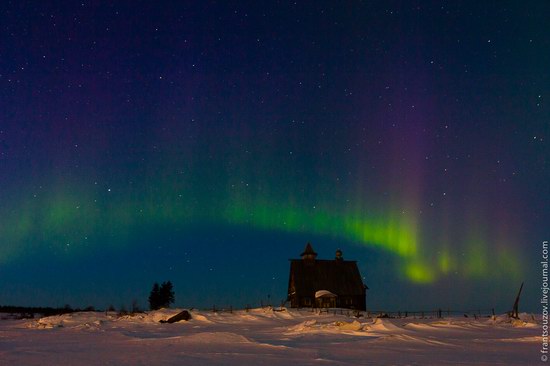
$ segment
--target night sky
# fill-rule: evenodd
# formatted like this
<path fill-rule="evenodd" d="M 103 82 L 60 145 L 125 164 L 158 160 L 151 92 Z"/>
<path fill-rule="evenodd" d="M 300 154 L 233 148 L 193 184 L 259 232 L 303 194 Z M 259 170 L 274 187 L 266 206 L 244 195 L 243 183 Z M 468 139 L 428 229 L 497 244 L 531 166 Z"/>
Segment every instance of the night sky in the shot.
<path fill-rule="evenodd" d="M 535 312 L 540 294 L 541 241 L 550 239 L 550 172 L 546 163 L 550 154 L 550 2 L 427 1 L 375 2 L 77 1 L 3 1 L 0 10 L 0 305 L 119 306 L 137 300 L 143 308 L 153 281 L 173 281 L 178 307 L 258 306 L 261 301 L 279 304 L 286 296 L 290 258 L 297 258 L 309 240 L 321 258 L 331 259 L 340 247 L 345 259 L 356 260 L 369 289 L 367 303 L 370 309 L 405 310 L 442 308 L 510 310 L 520 282 L 525 281 L 523 305 Z"/>

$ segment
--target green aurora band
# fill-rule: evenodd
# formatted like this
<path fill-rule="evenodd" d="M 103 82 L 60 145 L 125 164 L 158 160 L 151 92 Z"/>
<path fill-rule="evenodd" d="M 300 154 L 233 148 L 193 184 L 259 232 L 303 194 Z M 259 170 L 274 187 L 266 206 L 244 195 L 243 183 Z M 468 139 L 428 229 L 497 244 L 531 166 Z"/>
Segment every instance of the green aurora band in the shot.
<path fill-rule="evenodd" d="M 41 250 L 66 255 L 83 255 L 88 250 L 97 250 L 98 238 L 109 238 L 108 243 L 116 243 L 122 247 L 131 245 L 133 233 L 138 229 L 165 230 L 184 229 L 200 224 L 246 227 L 267 231 L 276 231 L 327 236 L 391 253 L 397 260 L 397 271 L 403 279 L 414 283 L 428 284 L 454 272 L 463 278 L 504 278 L 517 279 L 522 275 L 522 269 L 517 254 L 504 244 L 506 238 L 499 239 L 499 248 L 491 248 L 479 230 L 472 230 L 464 245 L 459 246 L 444 237 L 438 245 L 427 245 L 416 217 L 398 212 L 381 212 L 379 216 L 359 211 L 352 213 L 340 213 L 333 207 L 321 205 L 307 210 L 295 203 L 286 203 L 282 200 L 245 199 L 241 193 L 225 197 L 218 203 L 219 198 L 205 199 L 200 209 L 189 197 L 196 197 L 195 193 L 180 194 L 168 188 L 162 196 L 135 191 L 128 196 L 112 192 L 113 198 L 100 198 L 73 187 L 69 190 L 57 190 L 57 194 L 40 196 L 21 201 L 19 205 L 2 213 L 3 220 L 0 224 L 0 235 L 2 242 L 0 249 L 0 263 L 6 263 L 26 254 Z M 463 252 L 455 249 L 462 248 Z"/>

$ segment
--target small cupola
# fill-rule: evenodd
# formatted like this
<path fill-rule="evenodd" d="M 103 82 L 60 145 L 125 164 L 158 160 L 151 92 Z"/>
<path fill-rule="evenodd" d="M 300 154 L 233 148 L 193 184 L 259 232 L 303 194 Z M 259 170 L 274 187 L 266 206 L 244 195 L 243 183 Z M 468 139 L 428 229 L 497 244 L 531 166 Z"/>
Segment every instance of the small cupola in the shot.
<path fill-rule="evenodd" d="M 343 259 L 343 254 L 341 250 L 342 249 L 337 249 L 335 255 L 335 260 L 338 261 L 342 261 Z"/>
<path fill-rule="evenodd" d="M 317 257 L 317 253 L 315 253 L 310 243 L 308 242 L 303 253 L 301 253 L 301 256 L 302 260 L 307 261 L 315 261 L 316 257 Z"/>

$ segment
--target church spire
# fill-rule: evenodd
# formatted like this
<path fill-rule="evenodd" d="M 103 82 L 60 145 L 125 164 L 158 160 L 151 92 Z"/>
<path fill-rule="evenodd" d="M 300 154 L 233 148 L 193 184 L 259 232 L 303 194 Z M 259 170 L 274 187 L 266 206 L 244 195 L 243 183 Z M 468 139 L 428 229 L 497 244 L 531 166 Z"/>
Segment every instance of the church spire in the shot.
<path fill-rule="evenodd" d="M 315 253 L 310 243 L 308 242 L 303 253 L 301 253 L 301 256 L 303 260 L 311 260 L 313 261 L 317 257 L 317 253 Z"/>

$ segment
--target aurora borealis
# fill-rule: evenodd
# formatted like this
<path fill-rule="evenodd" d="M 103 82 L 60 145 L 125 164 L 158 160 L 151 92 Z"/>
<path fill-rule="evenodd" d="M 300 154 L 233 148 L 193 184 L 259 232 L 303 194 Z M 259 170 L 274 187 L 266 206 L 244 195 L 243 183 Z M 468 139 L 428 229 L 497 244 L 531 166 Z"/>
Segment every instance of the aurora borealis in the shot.
<path fill-rule="evenodd" d="M 546 101 L 550 96 L 550 30 L 546 20 L 550 5 L 539 1 L 527 6 L 466 2 L 371 3 L 289 2 L 258 5 L 253 2 L 63 2 L 48 4 L 25 2 L 2 3 L 2 52 L 0 63 L 0 304 L 88 305 L 129 304 L 134 297 L 144 304 L 151 283 L 170 279 L 175 285 L 177 305 L 196 306 L 257 304 L 268 295 L 277 302 L 285 296 L 289 257 L 297 257 L 309 240 L 322 258 L 331 258 L 339 247 L 347 259 L 356 259 L 370 289 L 367 305 L 395 310 L 397 301 L 410 308 L 453 307 L 507 308 L 521 282 L 525 281 L 526 305 L 535 297 L 540 243 L 548 238 L 550 190 L 547 163 L 550 113 Z"/>

